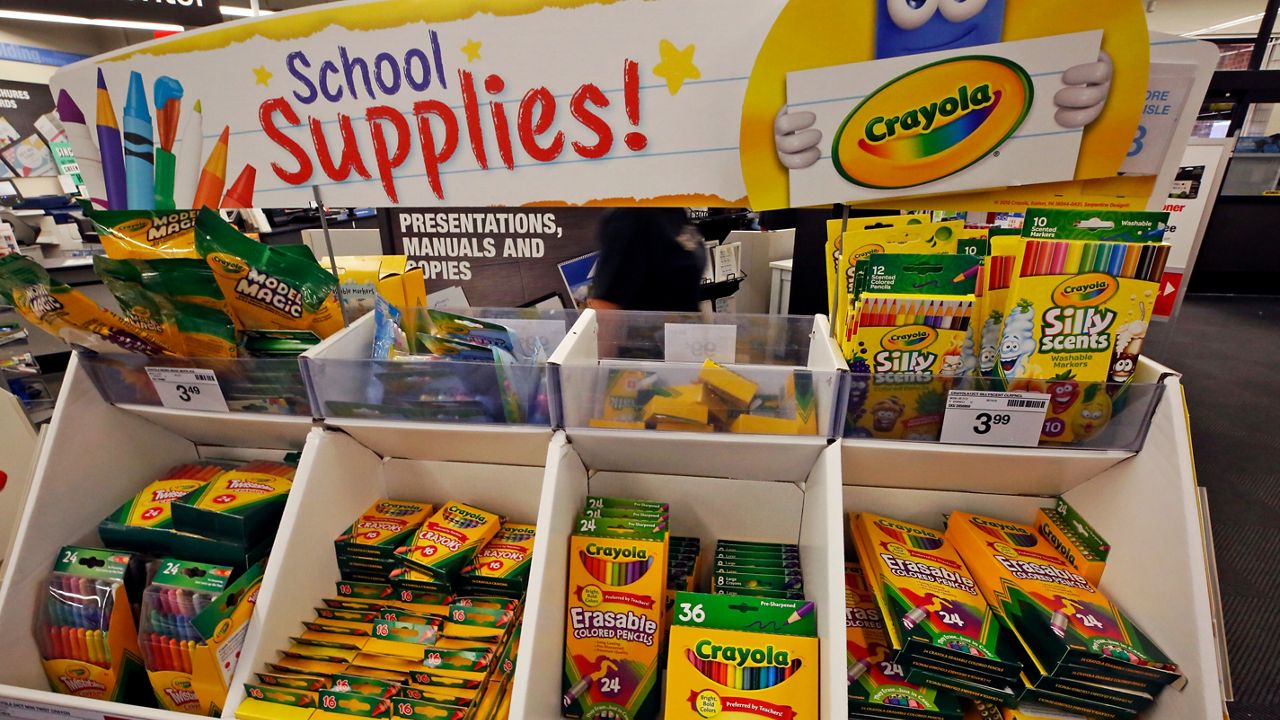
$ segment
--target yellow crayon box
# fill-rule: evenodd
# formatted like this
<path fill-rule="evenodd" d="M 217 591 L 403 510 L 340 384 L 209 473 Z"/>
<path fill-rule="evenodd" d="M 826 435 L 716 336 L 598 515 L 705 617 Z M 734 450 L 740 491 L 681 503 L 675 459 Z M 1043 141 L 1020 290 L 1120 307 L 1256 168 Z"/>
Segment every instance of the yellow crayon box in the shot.
<path fill-rule="evenodd" d="M 526 587 L 533 555 L 536 526 L 531 524 L 506 522 L 502 524 L 498 532 L 477 554 L 468 569 L 464 570 L 464 578 L 469 587 L 480 589 L 489 589 L 500 592 L 520 592 Z"/>
<path fill-rule="evenodd" d="M 409 541 L 415 532 L 434 512 L 434 507 L 429 503 L 384 499 L 376 502 L 335 540 L 335 548 L 339 557 L 347 556 L 383 559 L 391 557 L 394 550 Z"/>
<path fill-rule="evenodd" d="M 665 716 L 668 720 L 703 720 L 714 717 L 729 720 L 757 720 L 761 717 L 805 719 L 819 718 L 819 665 L 816 617 L 813 602 L 680 592 L 676 596 L 667 660 Z"/>
<path fill-rule="evenodd" d="M 709 359 L 704 363 L 697 379 L 708 387 L 713 394 L 732 409 L 745 412 L 758 390 L 757 384 L 739 374 L 720 365 Z"/>
<path fill-rule="evenodd" d="M 415 535 L 411 545 L 397 548 L 396 555 L 409 567 L 437 579 L 447 578 L 457 574 L 470 564 L 476 553 L 498 533 L 502 520 L 500 515 L 456 501 L 450 501 L 443 504 L 439 510 L 425 522 Z"/>
<path fill-rule="evenodd" d="M 598 518 L 581 516 L 569 545 L 568 598 L 564 670 L 562 678 L 563 700 L 562 715 L 572 718 L 614 717 L 620 720 L 656 720 L 660 704 L 660 647 L 664 628 L 664 607 L 669 539 L 665 528 L 639 526 L 621 518 Z"/>

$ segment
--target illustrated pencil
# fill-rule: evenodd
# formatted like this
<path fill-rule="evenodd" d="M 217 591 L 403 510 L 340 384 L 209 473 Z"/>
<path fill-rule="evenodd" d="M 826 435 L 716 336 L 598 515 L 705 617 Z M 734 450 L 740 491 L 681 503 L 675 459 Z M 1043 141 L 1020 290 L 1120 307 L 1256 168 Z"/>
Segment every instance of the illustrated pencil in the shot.
<path fill-rule="evenodd" d="M 99 209 L 107 209 L 107 204 L 101 158 L 94 142 L 83 112 L 66 90 L 60 90 L 57 99 L 56 108 L 67 135 L 67 140 L 71 143 L 78 168 L 85 185 L 89 200 L 93 206 Z"/>
<path fill-rule="evenodd" d="M 982 269 L 982 265 L 975 265 L 974 267 L 958 275 L 953 279 L 953 283 L 959 283 L 977 276 Z"/>
<path fill-rule="evenodd" d="M 155 81 L 153 89 L 153 99 L 156 111 L 155 117 L 157 141 L 155 151 L 154 207 L 158 210 L 175 210 L 174 188 L 175 184 L 176 162 L 174 148 L 177 137 L 181 108 L 181 102 L 184 92 L 182 84 L 172 77 L 162 76 Z"/>
<path fill-rule="evenodd" d="M 126 173 L 127 195 L 130 209 L 143 210 L 154 210 L 154 186 L 155 168 L 152 121 L 142 77 L 138 71 L 131 71 L 123 118 L 124 163 Z"/>
<path fill-rule="evenodd" d="M 97 106 L 96 127 L 107 202 L 110 209 L 126 209 L 128 204 L 126 177 L 121 134 L 117 118 L 102 71 L 99 68 L 97 80 Z"/>
<path fill-rule="evenodd" d="M 194 208 L 194 198 L 201 171 L 201 162 L 203 158 L 203 119 L 201 102 L 196 100 L 186 117 L 183 127 L 180 144 L 175 149 L 176 161 L 174 187 L 173 193 L 176 206 L 182 209 Z"/>
<path fill-rule="evenodd" d="M 193 203 L 193 208 L 198 209 L 204 207 L 216 208 L 221 200 L 225 183 L 228 154 L 229 134 L 229 127 L 224 126 L 218 140 L 202 168 Z"/>
<path fill-rule="evenodd" d="M 814 603 L 810 601 L 806 603 L 792 613 L 785 624 L 789 625 L 799 621 L 813 612 L 814 608 Z"/>

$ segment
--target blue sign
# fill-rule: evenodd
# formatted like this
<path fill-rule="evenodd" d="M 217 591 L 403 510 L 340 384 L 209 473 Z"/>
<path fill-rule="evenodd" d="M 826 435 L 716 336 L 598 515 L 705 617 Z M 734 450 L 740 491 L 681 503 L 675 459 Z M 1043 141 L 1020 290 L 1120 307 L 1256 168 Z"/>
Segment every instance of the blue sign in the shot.
<path fill-rule="evenodd" d="M 0 43 L 0 60 L 5 60 L 60 67 L 88 58 L 88 55 L 51 50 L 43 48 L 9 43 Z"/>

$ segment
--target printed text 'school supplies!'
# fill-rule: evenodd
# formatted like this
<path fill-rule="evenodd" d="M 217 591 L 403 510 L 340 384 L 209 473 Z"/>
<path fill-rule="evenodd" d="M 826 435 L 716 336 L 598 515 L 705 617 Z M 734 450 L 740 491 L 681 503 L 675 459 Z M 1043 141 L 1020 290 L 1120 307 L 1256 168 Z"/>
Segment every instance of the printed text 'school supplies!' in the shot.
<path fill-rule="evenodd" d="M 818 717 L 819 671 L 816 615 L 811 602 L 680 592 L 676 597 L 667 664 L 665 716 L 668 720 L 702 720 L 712 717 L 734 720 L 751 720 L 762 716 L 806 720 Z"/>
<path fill-rule="evenodd" d="M 569 547 L 568 606 L 561 715 L 572 718 L 615 718 L 619 720 L 656 720 L 660 703 L 660 646 L 665 627 L 664 612 L 669 536 L 664 526 L 621 518 L 590 517 L 579 515 Z"/>
<path fill-rule="evenodd" d="M 60 550 L 47 586 L 47 594 L 40 605 L 34 631 L 50 686 L 56 692 L 87 698 L 113 701 L 144 700 L 150 695 L 142 665 L 130 596 L 136 597 L 146 572 L 141 559 L 133 554 L 107 550 L 67 546 Z"/>

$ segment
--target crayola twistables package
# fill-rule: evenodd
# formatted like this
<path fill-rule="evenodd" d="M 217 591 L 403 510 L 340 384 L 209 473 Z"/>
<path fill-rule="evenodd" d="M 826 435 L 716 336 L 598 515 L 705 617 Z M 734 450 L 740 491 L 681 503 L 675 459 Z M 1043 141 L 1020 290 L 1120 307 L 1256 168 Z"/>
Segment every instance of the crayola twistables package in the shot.
<path fill-rule="evenodd" d="M 61 549 L 47 585 L 47 594 L 40 602 L 34 632 L 49 683 L 55 692 L 93 699 L 118 701 L 131 699 L 146 684 L 128 589 L 140 582 L 144 571 L 140 557 L 116 551 L 68 546 Z"/>
<path fill-rule="evenodd" d="M 225 472 L 225 466 L 214 463 L 191 463 L 172 468 L 161 477 L 148 485 L 99 524 L 98 533 L 104 544 L 113 548 L 168 554 L 172 551 L 176 536 L 173 522 L 172 503 L 198 489 Z"/>
<path fill-rule="evenodd" d="M 108 257 L 114 259 L 200 258 L 195 249 L 195 224 L 197 212 L 193 210 L 159 213 L 148 211 L 104 211 L 86 210 L 85 214 L 95 225 L 101 242 Z"/>
<path fill-rule="evenodd" d="M 850 715 L 862 718 L 905 718 L 919 720 L 958 720 L 962 707 L 957 699 L 945 691 L 908 682 L 886 635 L 882 614 L 860 566 L 856 563 L 847 563 L 845 571 L 846 630 Z"/>
<path fill-rule="evenodd" d="M 470 564 L 477 553 L 498 533 L 502 519 L 499 515 L 456 501 L 448 501 L 419 528 L 410 545 L 397 548 L 395 553 L 409 569 L 422 573 L 438 582 L 455 576 Z"/>
<path fill-rule="evenodd" d="M 664 717 L 670 720 L 703 720 L 714 717 L 729 720 L 757 720 L 761 717 L 808 719 L 819 717 L 818 702 L 819 669 L 816 615 L 804 600 L 773 600 L 758 598 L 677 592 L 668 652 Z"/>
<path fill-rule="evenodd" d="M 1072 568 L 1032 526 L 963 513 L 951 514 L 946 535 L 973 574 L 978 587 L 1020 642 L 1036 666 L 1030 669 L 1047 676 L 1072 678 L 1072 667 L 1092 669 L 1096 674 L 1168 685 L 1182 680 L 1178 666 L 1169 658 L 1098 590 Z"/>
<path fill-rule="evenodd" d="M 296 468 L 292 465 L 270 461 L 255 461 L 227 471 L 172 504 L 173 524 L 177 530 L 252 547 L 274 535 L 291 487 Z"/>
<path fill-rule="evenodd" d="M 200 211 L 196 221 L 196 249 L 213 270 L 233 318 L 241 328 L 248 330 L 309 330 L 322 339 L 341 329 L 343 320 L 336 292 L 338 279 L 317 262 L 296 252 L 271 247 L 246 237 L 222 219 L 216 211 L 206 208 Z"/>
<path fill-rule="evenodd" d="M 580 517 L 570 540 L 565 657 L 561 714 L 570 718 L 615 718 L 619 720 L 656 720 L 659 707 L 660 644 L 665 627 L 663 616 L 669 534 L 658 526 L 641 526 L 625 519 Z"/>
<path fill-rule="evenodd" d="M 851 515 L 851 532 L 860 562 L 882 613 L 892 647 L 899 651 L 897 659 L 908 671 L 907 678 L 911 683 L 933 685 L 970 698 L 1008 704 L 1014 699 L 1013 687 L 1018 681 L 1021 665 L 1001 654 L 1006 632 L 957 554 L 940 533 L 924 527 L 867 513 Z"/>
<path fill-rule="evenodd" d="M 164 709 L 203 715 L 219 715 L 254 608 L 263 570 L 262 564 L 256 565 L 233 583 L 229 583 L 231 568 L 161 558 L 155 577 L 143 595 L 139 641 L 155 695 Z"/>

